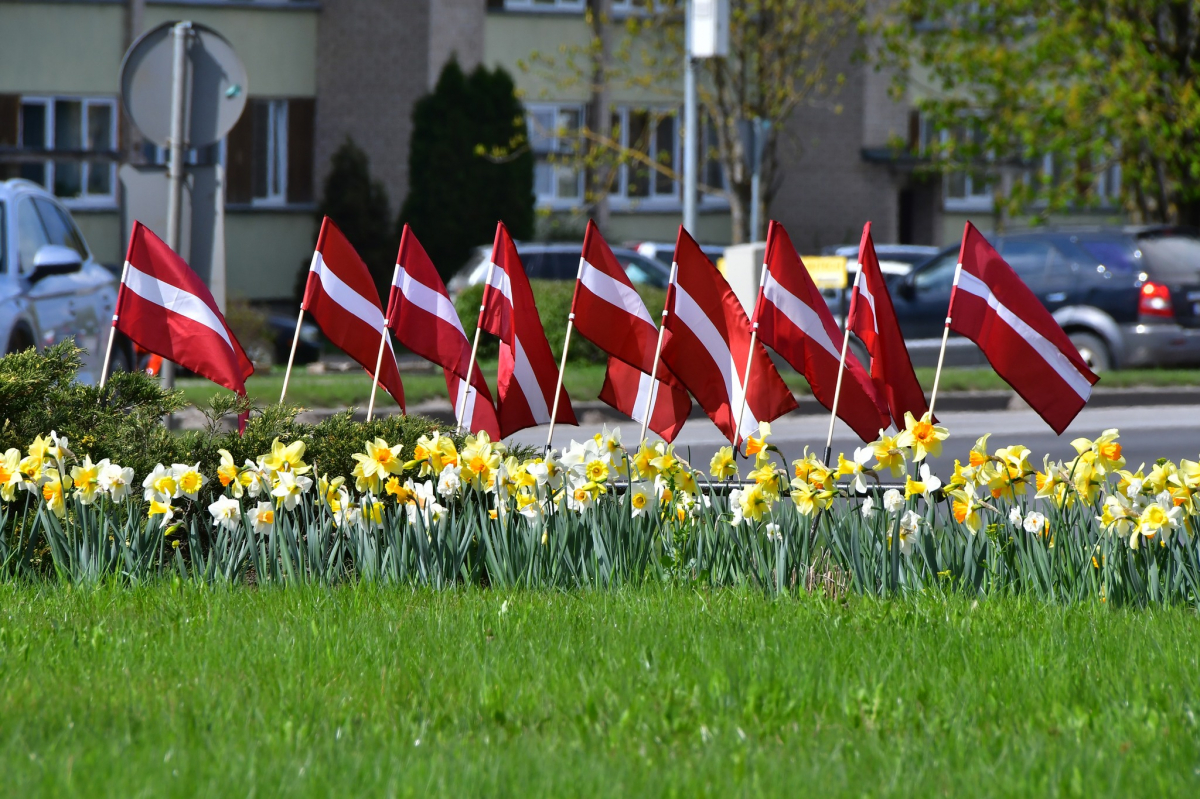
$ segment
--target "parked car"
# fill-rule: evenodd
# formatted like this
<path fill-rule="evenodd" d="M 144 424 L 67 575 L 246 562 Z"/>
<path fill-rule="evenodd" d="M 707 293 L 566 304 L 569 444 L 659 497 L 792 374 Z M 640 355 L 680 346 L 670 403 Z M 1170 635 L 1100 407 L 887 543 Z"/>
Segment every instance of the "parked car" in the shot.
<path fill-rule="evenodd" d="M 102 368 L 118 286 L 118 278 L 96 260 L 67 209 L 40 185 L 21 179 L 0 180 L 0 339 L 7 354 L 33 347 L 42 349 L 71 337 L 85 352 L 78 379 L 85 383 L 97 382 Z M 133 351 L 129 341 L 121 337 L 115 341 L 110 370 L 129 369 L 133 363 Z"/>
<path fill-rule="evenodd" d="M 557 280 L 574 280 L 578 273 L 582 243 L 560 243 L 550 244 L 518 243 L 517 248 L 527 275 L 530 279 Z M 669 279 L 669 264 L 665 267 L 659 262 L 628 249 L 618 248 L 613 250 L 613 254 L 625 269 L 626 273 L 634 284 L 665 288 Z M 491 245 L 477 247 L 470 261 L 448 282 L 447 289 L 453 297 L 469 286 L 484 283 L 491 255 Z"/>
<path fill-rule="evenodd" d="M 939 252 L 939 247 L 920 245 L 876 244 L 875 249 L 884 278 L 891 286 L 898 279 L 910 273 L 914 267 L 927 261 Z M 846 257 L 847 285 L 846 290 L 832 289 L 823 289 L 822 293 L 834 314 L 839 318 L 849 300 L 849 293 L 858 272 L 858 245 L 838 245 L 824 248 L 823 254 Z"/>
<path fill-rule="evenodd" d="M 992 237 L 993 245 L 1057 320 L 1094 371 L 1141 366 L 1170 366 L 1200 363 L 1200 234 L 1181 227 L 1142 227 L 1028 232 Z M 900 325 L 916 363 L 930 364 L 935 361 L 960 249 L 954 244 L 893 285 L 893 300 Z M 953 335 L 947 350 L 947 363 L 983 363 L 983 355 L 968 341 Z"/>
<path fill-rule="evenodd" d="M 669 269 L 672 264 L 674 256 L 675 242 L 627 242 L 625 247 L 633 250 L 645 257 L 652 258 L 665 265 Z M 725 246 L 721 245 L 701 244 L 700 248 L 715 265 L 724 255 Z"/>

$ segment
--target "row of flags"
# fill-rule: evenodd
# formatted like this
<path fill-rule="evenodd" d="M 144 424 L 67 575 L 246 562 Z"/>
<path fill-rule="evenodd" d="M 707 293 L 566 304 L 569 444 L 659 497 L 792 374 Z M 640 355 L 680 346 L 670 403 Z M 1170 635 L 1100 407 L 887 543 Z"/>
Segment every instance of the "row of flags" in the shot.
<path fill-rule="evenodd" d="M 931 410 L 913 370 L 866 223 L 859 245 L 859 264 L 843 334 L 782 225 L 770 222 L 758 297 L 749 317 L 722 275 L 683 228 L 679 230 L 661 326 L 657 324 L 593 222 L 588 221 L 570 313 L 570 325 L 609 356 L 600 399 L 671 442 L 691 413 L 693 399 L 735 446 L 766 423 L 797 408 L 797 402 L 774 366 L 768 347 L 808 380 L 816 399 L 868 442 L 892 424 L 901 429 L 906 413 L 919 418 Z M 323 220 L 300 312 L 311 315 L 332 343 L 352 357 L 404 408 L 404 391 L 390 339 L 442 368 L 459 425 L 500 438 L 539 424 L 577 424 L 569 397 L 561 389 L 562 367 L 554 361 L 519 254 L 503 223 L 498 224 L 473 341 L 469 339 L 441 278 L 413 232 L 404 227 L 386 309 L 381 305 L 368 269 L 334 222 Z M 1084 406 L 1097 379 L 1052 316 L 970 222 L 966 224 L 945 327 L 976 342 L 997 371 L 1060 435 Z M 135 222 L 112 326 L 137 344 L 241 394 L 253 368 L 200 278 L 149 229 Z M 481 330 L 501 341 L 495 401 L 474 359 Z M 846 349 L 850 332 L 863 342 L 872 359 L 869 372 Z"/>

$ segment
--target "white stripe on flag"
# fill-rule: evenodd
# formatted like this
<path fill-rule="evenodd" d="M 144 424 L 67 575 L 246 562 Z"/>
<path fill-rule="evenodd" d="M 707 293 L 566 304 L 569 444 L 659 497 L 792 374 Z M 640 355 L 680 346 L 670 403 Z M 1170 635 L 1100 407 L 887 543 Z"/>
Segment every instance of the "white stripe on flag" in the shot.
<path fill-rule="evenodd" d="M 135 294 L 145 300 L 203 325 L 218 334 L 233 351 L 233 346 L 225 326 L 209 306 L 198 297 L 171 284 L 162 281 L 138 269 L 130 263 L 126 262 L 126 271 L 125 286 Z"/>
<path fill-rule="evenodd" d="M 407 273 L 402 265 L 398 265 L 395 284 L 405 299 L 441 320 L 451 325 L 461 333 L 465 342 L 466 335 L 454 306 L 446 296 L 420 282 Z"/>
<path fill-rule="evenodd" d="M 311 271 L 317 273 L 323 290 L 331 299 L 348 312 L 360 319 L 374 330 L 382 331 L 384 326 L 384 318 L 382 310 L 343 281 L 326 265 L 320 252 L 314 253 Z"/>
<path fill-rule="evenodd" d="M 840 351 L 829 338 L 828 334 L 815 310 L 778 283 L 773 275 L 769 274 L 763 289 L 764 297 L 768 300 L 809 338 L 814 341 L 835 359 L 840 361 Z"/>
<path fill-rule="evenodd" d="M 854 288 L 858 291 L 861 298 L 865 298 L 870 308 L 871 313 L 872 329 L 878 335 L 878 329 L 877 320 L 875 314 L 875 300 L 868 286 L 868 280 L 862 279 L 862 269 L 860 264 L 860 269 L 855 281 Z"/>
<path fill-rule="evenodd" d="M 514 376 L 537 425 L 550 422 L 550 414 L 540 385 L 518 337 L 514 334 Z"/>
<path fill-rule="evenodd" d="M 459 377 L 457 383 L 457 396 L 455 400 L 456 417 L 459 427 L 465 426 L 475 432 L 471 427 L 473 423 L 473 416 L 477 390 Z"/>
<path fill-rule="evenodd" d="M 650 397 L 653 382 L 650 375 L 639 371 L 639 382 L 634 406 L 630 415 L 632 419 L 638 422 L 642 422 L 645 417 L 645 410 Z"/>
<path fill-rule="evenodd" d="M 640 296 L 634 290 L 583 260 L 581 272 L 579 280 L 588 290 L 599 298 L 637 318 L 644 320 L 654 328 L 655 324 L 649 314 Z"/>
<path fill-rule="evenodd" d="M 500 267 L 493 263 L 491 266 L 491 286 L 495 289 L 499 290 L 508 301 L 511 306 L 512 303 L 512 293 L 510 280 L 507 273 Z"/>
<path fill-rule="evenodd" d="M 707 315 L 680 284 L 676 283 L 674 313 L 696 336 L 712 358 L 722 377 L 733 417 L 733 409 L 742 405 L 743 391 L 734 357 L 730 347 Z M 747 401 L 737 432 L 742 436 L 757 429 L 758 423 Z"/>
<path fill-rule="evenodd" d="M 1086 401 L 1090 397 L 1092 386 L 1079 370 L 1059 348 L 1034 329 L 997 299 L 985 282 L 965 270 L 960 270 L 958 288 L 985 300 L 1001 320 L 1007 324 L 1037 352 L 1078 396 Z"/>

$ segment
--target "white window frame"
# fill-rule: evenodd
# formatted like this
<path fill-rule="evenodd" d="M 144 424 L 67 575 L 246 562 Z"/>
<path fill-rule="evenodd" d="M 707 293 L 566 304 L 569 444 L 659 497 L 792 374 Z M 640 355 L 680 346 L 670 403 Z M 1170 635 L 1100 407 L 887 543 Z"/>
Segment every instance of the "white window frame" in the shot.
<path fill-rule="evenodd" d="M 267 103 L 268 113 L 266 196 L 260 197 L 252 196 L 251 205 L 257 207 L 279 207 L 287 204 L 288 129 L 288 109 L 289 101 L 285 99 L 252 98 Z M 274 183 L 276 190 L 271 191 Z"/>
<path fill-rule="evenodd" d="M 584 13 L 586 6 L 586 0 L 552 0 L 540 2 L 536 0 L 504 0 L 504 11 L 518 11 L 530 13 L 569 14 Z"/>
<path fill-rule="evenodd" d="M 964 197 L 950 197 L 950 181 L 953 176 L 949 174 L 944 175 L 943 190 L 944 210 L 952 212 L 991 212 L 994 208 L 994 196 L 991 188 L 986 188 L 985 192 L 977 192 L 973 186 L 974 178 L 970 171 L 964 171 L 960 174 L 964 182 Z M 951 130 L 941 129 L 938 135 L 943 145 L 951 139 Z"/>
<path fill-rule="evenodd" d="M 571 166 L 557 162 L 556 156 L 570 153 L 570 147 L 563 141 L 566 137 L 560 136 L 557 128 L 553 131 L 535 131 L 535 115 L 540 114 L 552 113 L 557 127 L 561 116 L 565 112 L 577 112 L 582 126 L 585 122 L 586 109 L 582 103 L 527 103 L 525 107 L 527 123 L 527 131 L 535 161 L 535 171 L 537 162 L 546 161 L 554 171 L 550 193 L 536 193 L 536 205 L 544 208 L 568 210 L 582 207 L 585 202 L 585 170 L 580 166 Z M 577 195 L 573 197 L 558 197 L 559 178 L 557 173 L 562 169 L 574 169 L 577 173 Z M 551 140 L 549 147 L 536 148 L 532 145 L 535 135 L 539 138 Z M 537 192 L 536 171 L 534 190 Z"/>
<path fill-rule="evenodd" d="M 679 180 L 672 180 L 670 192 L 660 192 L 657 188 L 657 172 L 650 172 L 650 193 L 645 197 L 628 197 L 629 170 L 638 166 L 634 163 L 622 163 L 617 168 L 617 174 L 609 197 L 610 207 L 616 210 L 628 210 L 634 208 L 671 210 L 681 207 L 682 200 Z M 675 121 L 671 166 L 677 174 L 682 168 L 682 146 L 680 109 L 673 107 L 652 107 L 624 104 L 612 106 L 611 113 L 619 118 L 619 145 L 623 148 L 629 148 L 629 116 L 631 112 L 645 112 L 650 114 L 652 129 L 656 127 L 659 120 L 664 117 L 673 117 Z"/>
<path fill-rule="evenodd" d="M 45 176 L 44 188 L 54 194 L 55 170 L 56 131 L 55 106 L 57 102 L 79 102 L 81 106 L 81 141 L 86 143 L 89 107 L 104 106 L 110 108 L 110 140 L 115 146 L 118 140 L 118 111 L 116 99 L 111 97 L 91 97 L 68 95 L 32 95 L 21 97 L 19 102 L 22 107 L 26 105 L 40 105 L 44 108 L 46 129 L 43 145 L 47 157 L 44 162 Z M 110 191 L 105 194 L 93 194 L 88 192 L 89 174 L 94 165 L 86 160 L 80 160 L 80 180 L 81 194 L 73 197 L 55 197 L 66 206 L 73 209 L 90 208 L 111 208 L 117 205 L 117 165 L 115 160 L 101 166 L 110 170 Z M 23 109 L 18 112 L 19 125 L 18 138 L 26 147 L 23 125 L 24 114 Z"/>

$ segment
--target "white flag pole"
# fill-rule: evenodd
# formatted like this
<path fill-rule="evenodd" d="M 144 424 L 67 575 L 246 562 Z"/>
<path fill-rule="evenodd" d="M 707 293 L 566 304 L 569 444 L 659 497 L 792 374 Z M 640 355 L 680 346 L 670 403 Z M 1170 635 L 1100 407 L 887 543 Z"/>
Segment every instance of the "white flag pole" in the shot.
<path fill-rule="evenodd" d="M 381 339 L 373 376 L 372 386 L 366 419 L 369 423 L 372 419 L 383 355 L 388 339 L 388 319 L 392 310 L 390 295 L 389 304 L 384 317 L 381 334 Z M 395 266 L 391 285 L 396 286 L 400 266 L 398 262 Z"/>
<path fill-rule="evenodd" d="M 114 343 L 117 321 L 118 323 L 118 310 L 120 302 L 121 292 L 124 288 L 126 278 L 129 266 L 129 262 L 125 261 L 123 268 L 118 290 L 117 297 L 115 301 L 110 331 L 110 336 L 107 344 L 106 351 L 99 383 L 99 387 L 102 388 L 106 385 Z"/>
<path fill-rule="evenodd" d="M 940 378 L 952 319 L 952 311 L 954 298 L 961 275 L 962 266 L 961 261 L 956 266 L 954 275 L 952 291 L 949 303 L 941 344 L 930 401 L 928 413 L 932 420 Z"/>
<path fill-rule="evenodd" d="M 735 448 L 740 449 L 740 434 L 741 422 L 747 403 L 747 396 L 750 384 L 754 352 L 757 341 L 757 335 L 759 326 L 758 315 L 762 299 L 762 295 L 769 269 L 765 259 L 760 276 L 760 283 L 756 300 L 752 313 L 752 334 L 744 372 L 741 395 L 737 414 L 734 419 L 735 437 Z"/>
<path fill-rule="evenodd" d="M 581 254 L 577 275 L 577 279 L 573 294 L 571 308 L 569 313 L 563 348 L 557 380 L 546 446 L 546 450 L 548 453 L 551 447 L 553 433 L 557 417 L 557 410 L 564 378 L 565 367 L 572 333 L 575 314 L 574 310 L 585 261 Z"/>
<path fill-rule="evenodd" d="M 486 298 L 491 285 L 492 276 L 496 265 L 494 260 L 489 263 L 487 271 L 480 305 L 476 331 L 474 337 L 471 353 L 465 380 L 469 391 L 479 343 L 483 314 L 486 307 Z M 460 418 L 458 426 L 462 427 L 463 422 Z"/>
<path fill-rule="evenodd" d="M 286 370 L 279 403 L 283 403 L 286 395 L 299 338 L 305 311 L 304 307 L 302 306 L 297 320 L 296 327 Z"/>
<path fill-rule="evenodd" d="M 844 333 L 843 343 L 840 354 L 839 367 L 835 384 L 835 391 L 823 460 L 824 464 L 828 467 L 831 454 L 832 440 L 840 399 L 840 395 L 848 352 L 848 346 L 850 338 L 850 323 L 858 296 L 858 288 L 863 272 L 863 265 L 859 263 L 859 267 L 852 290 L 851 301 L 845 319 L 843 319 Z"/>
<path fill-rule="evenodd" d="M 657 377 L 657 372 L 661 357 L 665 327 L 671 295 L 670 290 L 676 281 L 678 268 L 677 262 L 673 261 L 668 284 L 667 300 L 661 315 L 659 330 L 651 375 L 651 385 L 642 423 L 639 444 L 644 443 L 649 420 L 655 404 L 658 384 Z"/>

